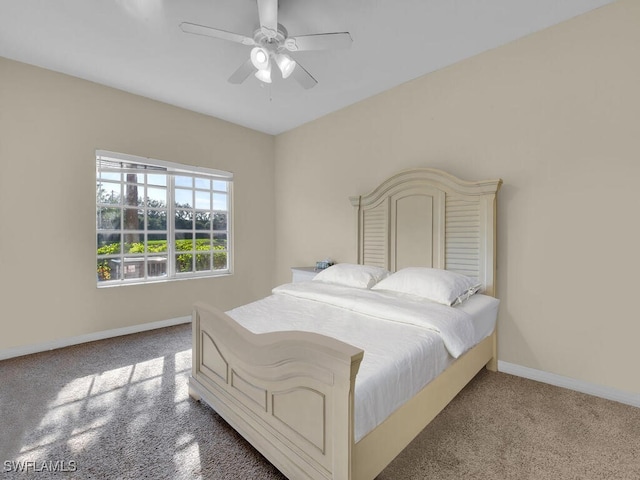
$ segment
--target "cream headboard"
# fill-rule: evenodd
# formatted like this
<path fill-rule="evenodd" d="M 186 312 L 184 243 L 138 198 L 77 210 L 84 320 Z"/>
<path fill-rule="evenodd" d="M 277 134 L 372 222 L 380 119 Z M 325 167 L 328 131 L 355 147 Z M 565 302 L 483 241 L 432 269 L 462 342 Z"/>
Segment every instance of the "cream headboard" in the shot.
<path fill-rule="evenodd" d="M 495 296 L 496 242 L 496 195 L 502 183 L 501 179 L 470 182 L 462 180 L 440 170 L 425 168 L 418 168 L 404 171 L 392 176 L 368 194 L 349 198 L 357 208 L 358 236 L 358 263 L 383 267 L 393 271 L 410 266 L 423 266 L 446 269 L 477 278 L 483 285 L 485 294 Z"/>

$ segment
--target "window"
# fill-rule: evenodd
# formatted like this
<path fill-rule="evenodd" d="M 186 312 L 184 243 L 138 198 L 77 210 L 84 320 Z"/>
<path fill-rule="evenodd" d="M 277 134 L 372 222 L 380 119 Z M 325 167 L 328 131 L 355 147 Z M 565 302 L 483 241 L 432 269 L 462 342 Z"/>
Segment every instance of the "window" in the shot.
<path fill-rule="evenodd" d="M 97 286 L 125 284 L 219 275 L 231 273 L 232 257 L 231 221 L 232 173 L 103 151 L 96 151 L 96 226 L 97 248 Z"/>

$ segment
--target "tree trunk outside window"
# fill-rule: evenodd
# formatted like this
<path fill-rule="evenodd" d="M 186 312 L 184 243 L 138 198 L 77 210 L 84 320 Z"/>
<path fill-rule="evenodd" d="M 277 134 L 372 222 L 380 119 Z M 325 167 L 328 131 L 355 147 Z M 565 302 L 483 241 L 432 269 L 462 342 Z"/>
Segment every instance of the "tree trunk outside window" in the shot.
<path fill-rule="evenodd" d="M 138 222 L 138 188 L 136 183 L 137 179 L 137 175 L 128 173 L 126 177 L 126 201 L 125 205 L 133 208 L 125 208 L 124 223 L 124 230 L 137 230 L 140 228 Z M 127 233 L 124 238 L 125 244 L 128 244 L 140 242 L 140 233 Z"/>

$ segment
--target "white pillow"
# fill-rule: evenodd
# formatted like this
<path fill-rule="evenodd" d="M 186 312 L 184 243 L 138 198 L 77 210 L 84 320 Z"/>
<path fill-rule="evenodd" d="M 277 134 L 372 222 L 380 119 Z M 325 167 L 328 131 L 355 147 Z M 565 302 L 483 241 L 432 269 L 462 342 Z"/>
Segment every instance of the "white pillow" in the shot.
<path fill-rule="evenodd" d="M 404 293 L 428 299 L 443 304 L 452 306 L 460 303 L 479 291 L 481 284 L 471 277 L 445 270 L 423 267 L 409 267 L 396 272 L 375 285 L 371 290 L 384 290 Z"/>
<path fill-rule="evenodd" d="M 351 287 L 368 289 L 387 276 L 391 273 L 384 268 L 372 266 L 341 263 L 329 267 L 319 272 L 312 280 L 317 281 Z"/>

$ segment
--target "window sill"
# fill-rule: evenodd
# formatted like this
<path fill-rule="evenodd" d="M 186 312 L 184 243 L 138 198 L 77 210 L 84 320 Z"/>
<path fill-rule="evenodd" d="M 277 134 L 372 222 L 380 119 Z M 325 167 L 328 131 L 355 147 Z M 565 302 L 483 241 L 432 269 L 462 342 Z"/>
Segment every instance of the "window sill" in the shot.
<path fill-rule="evenodd" d="M 150 280 L 142 281 L 135 279 L 128 281 L 114 281 L 113 283 L 108 281 L 97 283 L 96 286 L 98 289 L 118 287 L 137 285 L 148 285 L 168 283 L 179 281 L 197 280 L 224 277 L 228 277 L 234 274 L 230 271 L 224 271 L 224 272 L 213 274 L 206 274 L 190 276 L 179 276 L 172 278 L 164 278 L 156 280 Z"/>

